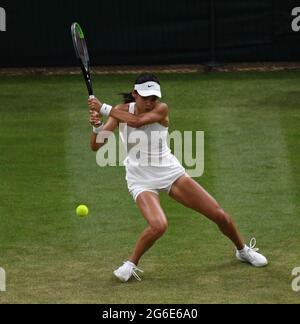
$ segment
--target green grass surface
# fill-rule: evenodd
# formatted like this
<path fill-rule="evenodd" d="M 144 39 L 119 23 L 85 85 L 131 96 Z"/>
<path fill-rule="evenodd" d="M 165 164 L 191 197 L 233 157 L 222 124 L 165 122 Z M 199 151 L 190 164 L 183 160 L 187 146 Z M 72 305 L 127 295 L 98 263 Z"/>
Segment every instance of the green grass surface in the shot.
<path fill-rule="evenodd" d="M 234 256 L 234 247 L 207 219 L 179 205 L 163 194 L 161 200 L 169 220 L 169 229 L 163 238 L 143 257 L 139 266 L 145 271 L 142 282 L 132 281 L 122 285 L 111 274 L 131 252 L 137 237 L 146 225 L 127 190 L 124 169 L 120 167 L 98 168 L 94 154 L 89 148 L 90 127 L 87 121 L 86 92 L 81 77 L 0 77 L 0 202 L 0 266 L 7 271 L 7 292 L 0 292 L 0 303 L 300 303 L 300 294 L 291 291 L 292 269 L 300 264 L 299 253 L 300 221 L 299 217 L 300 179 L 300 74 L 295 72 L 275 73 L 237 73 L 196 75 L 161 75 L 165 101 L 170 104 L 171 130 L 205 130 L 205 174 L 198 180 L 235 219 L 240 230 L 247 241 L 253 236 L 257 237 L 258 245 L 271 262 L 267 268 L 259 269 L 238 262 Z M 95 77 L 96 92 L 104 101 L 115 104 L 119 101 L 118 92 L 130 90 L 133 75 Z M 75 208 L 82 202 L 90 207 L 90 217 L 83 219 L 75 216 Z"/>

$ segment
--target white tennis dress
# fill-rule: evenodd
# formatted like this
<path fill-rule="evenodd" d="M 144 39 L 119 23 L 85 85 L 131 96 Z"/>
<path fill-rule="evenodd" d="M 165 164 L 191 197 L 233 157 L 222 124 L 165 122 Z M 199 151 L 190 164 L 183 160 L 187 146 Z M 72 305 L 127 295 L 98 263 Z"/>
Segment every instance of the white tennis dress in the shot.
<path fill-rule="evenodd" d="M 186 171 L 174 155 L 172 154 L 167 141 L 168 131 L 168 127 L 165 127 L 158 123 L 154 123 L 137 128 L 133 128 L 125 124 L 120 124 L 120 136 L 127 153 L 124 163 L 126 170 L 126 178 L 129 191 L 132 195 L 135 201 L 140 193 L 148 191 L 158 194 L 161 190 L 169 193 L 172 185 L 176 180 L 182 176 L 186 175 Z M 129 105 L 129 113 L 134 114 L 136 105 L 134 102 Z"/>

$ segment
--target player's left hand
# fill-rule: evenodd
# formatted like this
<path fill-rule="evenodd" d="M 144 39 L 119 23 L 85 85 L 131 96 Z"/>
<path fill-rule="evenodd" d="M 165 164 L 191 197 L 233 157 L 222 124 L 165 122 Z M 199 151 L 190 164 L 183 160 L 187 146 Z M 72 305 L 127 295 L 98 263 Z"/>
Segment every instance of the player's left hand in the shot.
<path fill-rule="evenodd" d="M 88 101 L 88 106 L 90 110 L 94 110 L 98 112 L 100 112 L 100 108 L 102 107 L 102 103 L 95 97 L 96 98 L 90 99 Z"/>
<path fill-rule="evenodd" d="M 89 112 L 90 116 L 89 121 L 91 125 L 96 127 L 100 125 L 101 123 L 100 114 L 96 112 L 97 111 L 91 109 Z"/>

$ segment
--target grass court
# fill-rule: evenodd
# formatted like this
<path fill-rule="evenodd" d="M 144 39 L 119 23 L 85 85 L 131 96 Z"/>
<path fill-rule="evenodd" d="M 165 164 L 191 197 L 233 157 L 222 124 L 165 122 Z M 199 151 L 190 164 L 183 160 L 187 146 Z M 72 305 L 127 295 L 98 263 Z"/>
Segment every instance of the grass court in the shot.
<path fill-rule="evenodd" d="M 126 284 L 119 283 L 112 273 L 130 254 L 137 238 L 146 225 L 127 190 L 124 168 L 120 167 L 98 168 L 94 154 L 89 147 L 90 127 L 88 121 L 85 87 L 81 76 L 0 76 L 0 85 L 0 267 L 5 269 L 7 277 L 7 292 L 0 292 L 0 303 L 238 303 L 300 303 L 300 294 L 291 289 L 293 267 L 299 267 L 300 207 L 300 76 L 299 72 L 175 74 L 160 74 L 164 99 L 170 106 L 171 130 L 205 130 L 205 174 L 196 180 L 214 196 L 224 209 L 232 215 L 247 243 L 254 235 L 261 251 L 269 260 L 269 266 L 259 270 L 235 260 L 233 245 L 207 219 L 184 207 L 162 194 L 161 201 L 169 221 L 169 229 L 163 237 L 142 259 L 139 267 L 145 271 L 142 282 L 132 280 Z M 94 77 L 95 93 L 105 102 L 116 104 L 122 99 L 117 93 L 130 91 L 136 75 L 108 75 Z M 75 208 L 82 203 L 89 206 L 90 216 L 83 220 L 75 215 Z"/>

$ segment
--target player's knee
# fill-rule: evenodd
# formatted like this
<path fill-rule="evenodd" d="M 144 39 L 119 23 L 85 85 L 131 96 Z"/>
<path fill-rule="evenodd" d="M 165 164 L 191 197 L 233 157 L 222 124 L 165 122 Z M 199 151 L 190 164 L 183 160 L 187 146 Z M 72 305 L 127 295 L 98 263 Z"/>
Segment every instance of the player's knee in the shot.
<path fill-rule="evenodd" d="M 158 238 L 162 236 L 166 231 L 168 227 L 168 224 L 166 220 L 161 220 L 152 225 L 151 228 L 153 235 Z"/>
<path fill-rule="evenodd" d="M 217 207 L 215 211 L 215 215 L 216 223 L 221 227 L 227 227 L 231 225 L 232 221 L 228 214 L 220 207 Z"/>

